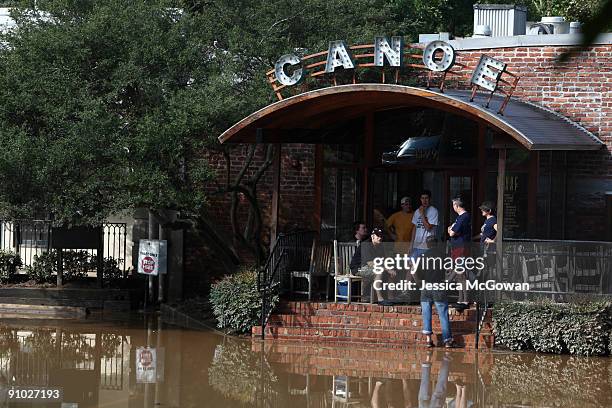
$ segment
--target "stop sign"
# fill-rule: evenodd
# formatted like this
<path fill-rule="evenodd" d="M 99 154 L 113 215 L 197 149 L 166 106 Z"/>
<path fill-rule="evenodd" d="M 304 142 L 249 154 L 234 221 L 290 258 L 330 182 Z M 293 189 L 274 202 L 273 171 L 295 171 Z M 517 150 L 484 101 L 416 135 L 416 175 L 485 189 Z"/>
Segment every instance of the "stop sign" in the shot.
<path fill-rule="evenodd" d="M 145 273 L 149 274 L 154 272 L 155 270 L 155 259 L 149 256 L 145 256 L 142 260 L 141 263 L 142 271 Z"/>

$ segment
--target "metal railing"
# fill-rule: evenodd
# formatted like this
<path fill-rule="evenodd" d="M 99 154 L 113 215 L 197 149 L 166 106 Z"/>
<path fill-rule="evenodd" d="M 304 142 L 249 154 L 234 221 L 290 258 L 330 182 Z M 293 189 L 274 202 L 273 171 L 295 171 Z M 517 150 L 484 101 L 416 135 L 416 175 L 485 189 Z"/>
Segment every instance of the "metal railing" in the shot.
<path fill-rule="evenodd" d="M 313 231 L 298 231 L 290 233 L 279 234 L 267 259 L 263 267 L 258 271 L 257 284 L 262 297 L 261 322 L 261 338 L 265 339 L 265 329 L 269 317 L 272 311 L 272 301 L 273 297 L 283 292 L 289 285 L 289 272 L 292 270 L 301 270 L 309 267 L 312 244 L 315 234 Z"/>
<path fill-rule="evenodd" d="M 612 242 L 570 241 L 540 240 L 520 240 L 508 239 L 503 242 L 502 268 L 499 272 L 495 267 L 492 271 L 491 277 L 498 282 L 529 283 L 529 293 L 552 297 L 561 300 L 567 295 L 577 294 L 598 295 L 612 295 Z M 513 297 L 522 297 L 515 290 Z"/>
<path fill-rule="evenodd" d="M 52 222 L 48 220 L 20 220 L 10 221 L 0 220 L 0 250 L 10 251 L 19 255 L 24 268 L 33 265 L 36 256 L 40 256 L 51 249 L 52 230 Z M 102 227 L 103 241 L 102 249 L 104 258 L 110 258 L 115 260 L 118 266 L 125 274 L 127 267 L 127 223 L 104 223 Z M 92 257 L 97 256 L 98 249 L 70 249 L 77 252 L 85 251 Z"/>

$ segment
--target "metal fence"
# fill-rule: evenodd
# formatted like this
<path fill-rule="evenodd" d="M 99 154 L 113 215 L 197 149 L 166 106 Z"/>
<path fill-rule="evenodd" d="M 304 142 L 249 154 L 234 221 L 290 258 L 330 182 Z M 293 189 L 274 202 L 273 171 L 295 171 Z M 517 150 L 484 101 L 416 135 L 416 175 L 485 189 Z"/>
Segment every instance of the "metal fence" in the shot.
<path fill-rule="evenodd" d="M 493 267 L 492 276 L 497 282 L 528 283 L 530 288 L 529 292 L 537 294 L 555 294 L 559 295 L 570 294 L 612 295 L 612 242 L 566 241 L 536 240 L 503 240 L 503 267 L 499 272 Z"/>
<path fill-rule="evenodd" d="M 33 264 L 35 256 L 39 256 L 50 249 L 53 228 L 50 220 L 28 220 L 8 221 L 0 220 L 0 250 L 9 251 L 20 255 L 24 268 Z M 102 227 L 103 233 L 103 242 L 102 249 L 104 258 L 110 258 L 115 260 L 119 268 L 125 273 L 127 266 L 127 223 L 104 223 Z M 84 251 L 93 257 L 97 256 L 98 249 L 71 249 L 71 251 Z"/>

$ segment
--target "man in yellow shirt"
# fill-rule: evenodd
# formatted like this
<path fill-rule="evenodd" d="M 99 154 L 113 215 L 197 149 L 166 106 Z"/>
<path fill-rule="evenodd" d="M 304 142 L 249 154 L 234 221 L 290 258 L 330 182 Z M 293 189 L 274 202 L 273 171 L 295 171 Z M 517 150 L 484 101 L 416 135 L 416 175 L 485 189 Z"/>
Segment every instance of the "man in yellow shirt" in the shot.
<path fill-rule="evenodd" d="M 390 236 L 395 242 L 395 249 L 399 254 L 408 253 L 412 236 L 412 231 L 415 225 L 412 223 L 414 212 L 413 214 L 410 197 L 403 197 L 400 202 L 401 206 L 401 210 L 391 215 L 386 222 L 386 226 Z"/>

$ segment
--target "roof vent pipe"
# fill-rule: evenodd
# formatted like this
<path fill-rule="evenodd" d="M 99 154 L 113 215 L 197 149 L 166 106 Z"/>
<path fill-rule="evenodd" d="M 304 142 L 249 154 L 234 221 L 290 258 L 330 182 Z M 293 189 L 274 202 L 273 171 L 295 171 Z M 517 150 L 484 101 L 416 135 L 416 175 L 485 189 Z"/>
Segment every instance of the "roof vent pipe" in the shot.
<path fill-rule="evenodd" d="M 581 33 L 582 31 L 582 24 L 579 22 L 570 22 L 569 29 L 569 33 L 572 34 Z"/>

